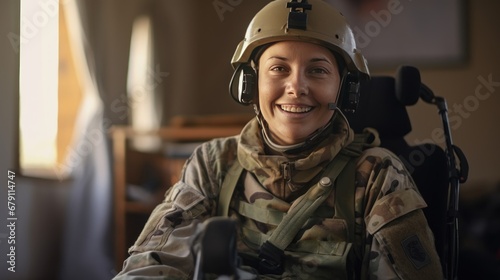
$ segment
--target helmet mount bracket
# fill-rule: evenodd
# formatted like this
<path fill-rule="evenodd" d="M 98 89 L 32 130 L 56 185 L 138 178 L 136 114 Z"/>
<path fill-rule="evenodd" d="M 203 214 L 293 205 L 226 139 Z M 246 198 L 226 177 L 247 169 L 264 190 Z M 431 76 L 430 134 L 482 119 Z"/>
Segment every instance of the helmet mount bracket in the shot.
<path fill-rule="evenodd" d="M 289 11 L 287 26 L 291 29 L 297 29 L 306 30 L 307 24 L 307 15 L 306 10 L 312 10 L 312 5 L 306 0 L 293 0 L 287 3 L 287 8 L 290 8 L 290 13 Z"/>

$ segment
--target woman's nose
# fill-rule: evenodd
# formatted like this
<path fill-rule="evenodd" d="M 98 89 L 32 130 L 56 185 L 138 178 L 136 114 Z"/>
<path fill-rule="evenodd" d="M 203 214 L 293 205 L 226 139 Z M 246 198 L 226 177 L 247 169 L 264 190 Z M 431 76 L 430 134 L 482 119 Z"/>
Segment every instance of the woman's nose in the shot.
<path fill-rule="evenodd" d="M 302 95 L 307 95 L 309 90 L 308 88 L 307 79 L 304 73 L 297 71 L 292 71 L 289 76 L 288 78 L 286 90 L 287 94 L 292 94 L 297 96 L 295 97 L 298 97 Z"/>

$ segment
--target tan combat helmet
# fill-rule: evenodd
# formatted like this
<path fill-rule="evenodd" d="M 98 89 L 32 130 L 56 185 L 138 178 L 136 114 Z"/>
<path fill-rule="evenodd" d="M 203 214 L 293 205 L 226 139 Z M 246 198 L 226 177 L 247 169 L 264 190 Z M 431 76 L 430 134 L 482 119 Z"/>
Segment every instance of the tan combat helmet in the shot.
<path fill-rule="evenodd" d="M 366 61 L 360 52 L 356 47 L 354 36 L 343 15 L 328 4 L 321 0 L 275 0 L 268 4 L 255 15 L 248 27 L 244 39 L 239 43 L 231 61 L 232 66 L 236 69 L 239 65 L 249 63 L 255 49 L 263 45 L 274 42 L 289 40 L 305 41 L 322 45 L 342 57 L 344 61 L 348 71 L 354 74 L 359 74 L 360 78 L 369 77 L 369 72 Z"/>

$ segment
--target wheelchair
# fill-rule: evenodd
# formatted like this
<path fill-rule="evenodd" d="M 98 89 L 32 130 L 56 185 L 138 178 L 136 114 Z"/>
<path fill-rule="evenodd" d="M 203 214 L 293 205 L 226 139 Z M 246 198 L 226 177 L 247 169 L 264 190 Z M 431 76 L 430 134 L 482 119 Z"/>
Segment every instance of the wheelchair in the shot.
<path fill-rule="evenodd" d="M 411 174 L 421 194 L 428 205 L 423 211 L 434 234 L 437 252 L 440 258 L 445 279 L 452 280 L 457 279 L 458 257 L 458 199 L 459 185 L 467 180 L 468 172 L 468 162 L 462 150 L 453 144 L 449 124 L 445 99 L 434 95 L 431 89 L 421 82 L 419 69 L 411 66 L 400 66 L 394 76 L 374 76 L 369 80 L 360 84 L 360 93 L 358 106 L 355 112 L 344 112 L 346 117 L 355 133 L 361 133 L 366 126 L 377 129 L 383 147 L 398 155 Z M 207 220 L 199 245 L 195 250 L 196 260 L 196 270 L 195 279 L 205 279 L 206 274 L 219 275 L 217 279 L 253 279 L 246 272 L 239 270 L 239 261 L 236 249 L 236 223 L 224 217 L 215 217 Z M 429 104 L 437 106 L 441 119 L 446 142 L 445 149 L 434 143 L 411 145 L 404 138 L 412 129 L 411 123 L 406 107 L 415 105 L 420 99 Z"/>

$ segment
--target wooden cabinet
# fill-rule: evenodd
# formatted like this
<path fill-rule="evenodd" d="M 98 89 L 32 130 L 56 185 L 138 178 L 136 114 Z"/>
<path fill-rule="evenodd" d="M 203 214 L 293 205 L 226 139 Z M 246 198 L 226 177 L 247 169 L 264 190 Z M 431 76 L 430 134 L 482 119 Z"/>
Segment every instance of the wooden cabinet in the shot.
<path fill-rule="evenodd" d="M 115 270 L 120 271 L 124 261 L 128 255 L 127 250 L 137 238 L 151 212 L 157 204 L 161 202 L 167 189 L 178 181 L 181 171 L 188 154 L 177 156 L 171 156 L 162 149 L 146 152 L 133 149 L 130 141 L 135 137 L 148 135 L 161 138 L 162 144 L 174 143 L 176 146 L 180 143 L 196 143 L 206 141 L 218 137 L 224 137 L 239 134 L 242 128 L 249 118 L 248 116 L 239 116 L 237 117 L 216 117 L 222 120 L 231 120 L 222 122 L 212 121 L 209 117 L 203 121 L 176 120 L 173 126 L 163 127 L 157 131 L 145 132 L 140 133 L 127 126 L 115 126 L 111 128 L 110 133 L 112 140 L 114 187 L 114 236 Z M 148 195 L 147 200 L 131 200 L 130 195 L 130 186 L 136 186 L 136 190 L 145 191 Z"/>

